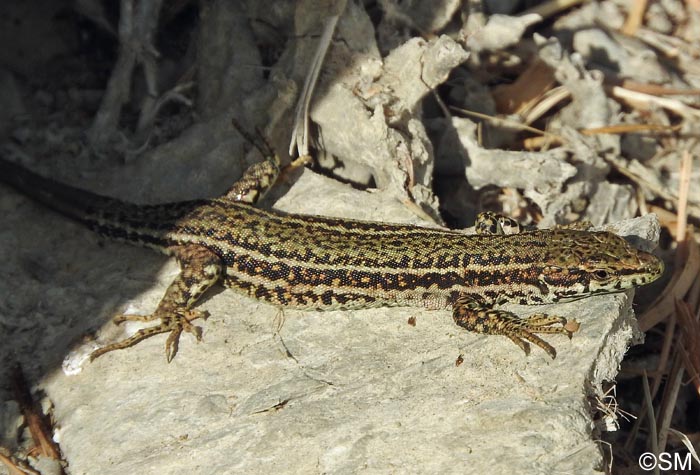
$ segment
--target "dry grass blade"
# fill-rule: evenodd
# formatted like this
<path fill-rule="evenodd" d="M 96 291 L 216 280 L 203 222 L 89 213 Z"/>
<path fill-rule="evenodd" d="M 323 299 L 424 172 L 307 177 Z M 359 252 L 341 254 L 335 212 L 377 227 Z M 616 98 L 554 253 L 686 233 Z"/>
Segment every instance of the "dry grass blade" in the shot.
<path fill-rule="evenodd" d="M 644 404 L 646 408 L 648 418 L 650 422 L 649 426 L 649 438 L 651 446 L 650 448 L 653 454 L 657 456 L 659 455 L 658 439 L 656 427 L 656 420 L 649 387 L 647 374 L 645 372 L 642 379 L 644 394 Z M 655 473 L 658 473 L 658 467 L 655 467 Z"/>
<path fill-rule="evenodd" d="M 662 382 L 665 378 L 665 371 L 668 366 L 669 358 L 674 347 L 676 330 L 676 326 L 677 320 L 674 313 L 672 313 L 665 327 L 664 336 L 662 347 L 659 355 L 659 359 L 654 374 L 654 383 L 652 387 L 652 397 L 655 397 L 660 387 Z"/>
<path fill-rule="evenodd" d="M 690 186 L 690 182 L 692 170 L 692 158 L 688 150 L 683 150 L 679 176 L 679 188 L 678 215 L 677 236 L 682 237 L 686 237 L 688 205 Z"/>
<path fill-rule="evenodd" d="M 657 412 L 658 420 L 655 425 L 657 432 L 657 446 L 659 451 L 666 451 L 666 447 L 671 420 L 676 408 L 679 391 L 683 381 L 684 371 L 683 362 L 683 350 L 677 346 L 672 367 L 668 375 L 662 400 Z"/>
<path fill-rule="evenodd" d="M 674 347 L 674 340 L 676 324 L 675 314 L 672 313 L 665 328 L 664 339 L 662 347 L 656 367 L 652 374 L 654 379 L 653 384 L 649 391 L 650 395 L 649 400 L 653 400 L 662 384 L 666 379 L 666 370 L 671 351 Z M 643 408 L 630 430 L 625 447 L 629 450 L 646 418 L 647 414 Z M 649 374 L 645 369 L 639 374 L 646 378 Z"/>
<path fill-rule="evenodd" d="M 700 110 L 688 106 L 680 101 L 673 99 L 659 97 L 652 95 L 629 90 L 618 86 L 613 86 L 611 89 L 612 96 L 627 103 L 631 106 L 640 110 L 648 110 L 658 106 L 678 114 L 687 119 L 697 120 L 700 116 Z"/>
<path fill-rule="evenodd" d="M 473 117 L 487 121 L 493 125 L 498 127 L 502 127 L 525 131 L 537 134 L 554 140 L 558 143 L 564 142 L 563 137 L 523 124 L 514 120 L 500 118 L 461 108 L 450 106 L 451 109 L 467 116 Z"/>
<path fill-rule="evenodd" d="M 337 6 L 338 11 L 336 15 L 332 15 L 326 19 L 322 36 L 306 77 L 305 83 L 296 108 L 288 155 L 293 156 L 296 147 L 299 156 L 309 156 L 309 108 L 313 94 L 324 59 L 329 47 L 339 19 L 345 7 L 345 1 L 340 1 Z"/>
<path fill-rule="evenodd" d="M 639 326 L 642 331 L 647 331 L 662 321 L 670 314 L 673 309 L 673 304 L 675 300 L 682 299 L 691 287 L 697 278 L 700 271 L 700 253 L 697 242 L 695 242 L 693 232 L 689 230 L 687 234 L 686 248 L 685 252 L 681 249 L 677 250 L 680 258 L 684 263 L 681 267 L 677 267 L 669 283 L 659 297 L 639 319 Z"/>
<path fill-rule="evenodd" d="M 595 409 L 603 415 L 597 423 L 601 430 L 610 431 L 617 431 L 620 427 L 618 420 L 621 418 L 627 421 L 637 418 L 635 415 L 622 409 L 618 404 L 616 392 L 616 386 L 613 385 L 605 391 L 602 397 L 595 397 Z"/>
<path fill-rule="evenodd" d="M 687 96 L 692 95 L 700 95 L 700 89 L 695 89 L 687 88 L 685 89 L 669 87 L 663 85 L 642 83 L 626 79 L 619 80 L 606 78 L 606 84 L 619 86 L 632 91 L 658 96 L 675 95 Z"/>
<path fill-rule="evenodd" d="M 684 361 L 687 370 L 690 375 L 697 392 L 700 394 L 700 322 L 693 316 L 693 312 L 689 304 L 679 300 L 676 304 L 676 312 L 678 316 L 678 320 L 683 336 Z"/>
<path fill-rule="evenodd" d="M 693 444 L 688 437 L 688 436 L 681 432 L 671 428 L 669 430 L 669 434 L 676 436 L 691 454 L 695 461 L 700 465 L 700 460 Z"/>
<path fill-rule="evenodd" d="M 558 105 L 571 97 L 571 93 L 567 87 L 560 86 L 551 89 L 544 93 L 541 100 L 535 104 L 531 108 L 527 108 L 522 111 L 523 121 L 527 124 L 532 124 Z"/>
<path fill-rule="evenodd" d="M 642 331 L 646 331 L 665 319 L 673 309 L 672 305 L 678 300 L 682 300 L 697 278 L 700 271 L 700 252 L 692 228 L 687 227 L 687 206 L 689 194 L 692 158 L 688 152 L 684 151 L 681 163 L 678 198 L 678 216 L 676 232 L 677 238 L 677 244 L 674 275 L 667 286 L 659 297 L 639 319 L 639 326 Z"/>
<path fill-rule="evenodd" d="M 649 170 L 642 164 L 634 159 L 627 161 L 611 156 L 609 156 L 604 159 L 609 163 L 620 173 L 628 178 L 646 191 L 658 197 L 668 201 L 678 208 L 679 204 L 679 199 L 677 194 L 673 190 L 669 190 L 664 182 L 660 179 L 656 173 Z M 700 218 L 700 206 L 692 203 L 687 203 L 688 214 L 696 218 Z M 676 233 L 674 236 L 677 241 L 682 240 Z M 671 228 L 671 232 L 675 234 L 675 228 Z M 674 222 L 679 222 L 676 218 Z"/>
<path fill-rule="evenodd" d="M 591 136 L 601 134 L 621 134 L 650 132 L 659 135 L 676 133 L 681 126 L 670 126 L 655 124 L 617 124 L 602 127 L 582 129 L 578 130 L 582 135 Z M 545 142 L 542 137 L 535 137 L 524 140 L 525 148 L 530 149 L 540 148 Z M 621 171 L 629 178 L 638 182 L 642 181 L 640 177 L 636 177 L 628 171 Z M 618 168 L 619 164 L 613 164 Z M 558 144 L 564 142 L 556 142 Z"/>
<path fill-rule="evenodd" d="M 696 279 L 688 292 L 687 291 L 685 302 L 689 305 L 691 309 L 694 309 L 694 314 L 697 315 L 700 311 L 700 279 Z"/>
<path fill-rule="evenodd" d="M 589 136 L 601 134 L 617 134 L 640 133 L 648 132 L 660 135 L 666 135 L 676 133 L 680 129 L 680 125 L 672 126 L 657 124 L 618 124 L 601 127 L 584 129 L 578 131 L 583 135 Z M 565 88 L 555 88 L 548 92 L 553 94 L 549 95 L 528 111 L 524 121 L 530 123 L 543 115 L 549 107 L 554 105 L 570 95 Z M 524 140 L 524 148 L 529 149 L 535 149 L 539 148 L 544 144 L 550 145 L 563 143 L 563 140 L 552 141 L 550 137 L 535 137 Z"/>
<path fill-rule="evenodd" d="M 602 127 L 583 129 L 579 131 L 582 135 L 614 134 L 633 133 L 646 132 L 661 132 L 672 133 L 679 130 L 681 126 L 670 126 L 655 124 L 617 124 Z"/>

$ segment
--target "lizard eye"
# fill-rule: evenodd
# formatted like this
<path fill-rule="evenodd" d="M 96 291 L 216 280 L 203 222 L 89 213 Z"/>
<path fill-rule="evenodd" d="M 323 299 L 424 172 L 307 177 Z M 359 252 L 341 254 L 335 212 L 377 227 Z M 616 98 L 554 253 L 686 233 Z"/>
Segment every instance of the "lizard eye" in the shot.
<path fill-rule="evenodd" d="M 600 269 L 593 272 L 594 279 L 595 278 L 599 280 L 604 280 L 608 278 L 609 274 L 606 270 L 604 270 Z"/>

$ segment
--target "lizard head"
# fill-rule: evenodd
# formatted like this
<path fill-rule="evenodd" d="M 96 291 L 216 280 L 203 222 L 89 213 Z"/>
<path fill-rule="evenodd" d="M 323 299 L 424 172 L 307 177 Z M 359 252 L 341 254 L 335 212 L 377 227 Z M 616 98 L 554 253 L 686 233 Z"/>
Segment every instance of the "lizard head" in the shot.
<path fill-rule="evenodd" d="M 590 295 L 620 292 L 630 288 L 647 284 L 660 277 L 664 269 L 663 261 L 649 253 L 636 249 L 621 237 L 609 232 L 589 232 L 570 230 L 555 230 L 553 234 L 552 249 L 538 278 L 540 285 L 547 290 L 548 302 L 571 300 Z"/>

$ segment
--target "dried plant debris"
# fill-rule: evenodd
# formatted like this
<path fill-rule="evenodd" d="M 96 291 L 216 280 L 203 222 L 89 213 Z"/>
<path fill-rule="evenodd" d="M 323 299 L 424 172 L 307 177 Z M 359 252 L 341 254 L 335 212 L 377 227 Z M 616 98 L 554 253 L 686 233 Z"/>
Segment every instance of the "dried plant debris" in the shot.
<path fill-rule="evenodd" d="M 60 448 L 54 440 L 55 429 L 50 418 L 46 415 L 30 390 L 24 373 L 20 364 L 11 364 L 10 386 L 13 393 L 13 400 L 22 416 L 23 421 L 22 425 L 29 434 L 26 446 L 21 456 L 11 456 L 7 447 L 0 446 L 0 460 L 11 474 L 24 474 L 55 473 L 59 475 L 64 475 L 66 463 L 61 453 Z M 3 437 L 3 443 L 13 447 L 18 441 Z M 17 449 L 11 451 L 17 453 Z M 23 433 L 18 430 L 17 434 Z"/>
<path fill-rule="evenodd" d="M 289 209 L 375 217 L 377 207 L 392 203 L 395 218 L 467 228 L 480 210 L 498 211 L 525 223 L 545 227 L 586 220 L 597 227 L 655 212 L 663 230 L 660 250 L 669 266 L 668 279 L 640 295 L 639 326 L 648 339 L 626 360 L 614 407 L 599 404 L 599 430 L 621 428 L 607 439 L 613 443 L 613 471 L 649 447 L 682 450 L 698 438 L 700 350 L 698 338 L 700 252 L 695 227 L 700 221 L 700 129 L 700 1 L 545 2 L 526 12 L 515 2 L 299 0 L 232 1 L 83 0 L 52 2 L 1 2 L 0 26 L 0 138 L 2 154 L 64 182 L 145 203 L 181 200 L 218 195 L 259 157 L 230 126 L 232 117 L 249 131 L 260 129 L 287 163 L 304 164 L 325 177 L 288 172 L 266 205 L 283 195 L 298 197 Z M 65 346 L 84 329 L 71 318 L 55 318 L 58 330 L 36 340 L 37 331 L 52 314 L 33 300 L 20 309 L 28 318 L 13 320 L 10 304 L 0 301 L 0 330 L 19 337 L 12 350 L 30 360 L 37 346 Z M 624 340 L 606 339 L 598 359 L 609 362 L 605 370 L 587 368 L 578 384 L 594 402 L 604 400 L 601 374 L 614 379 L 623 353 L 639 332 L 620 322 Z M 309 380 L 295 388 L 294 399 L 274 392 L 274 403 L 255 417 L 288 416 L 328 384 L 310 366 L 302 369 Z M 21 262 L 40 286 L 51 272 L 70 267 L 52 254 Z M 460 351 L 450 356 L 450 366 L 466 372 L 474 363 L 470 354 Z M 358 465 L 333 465 L 333 459 L 310 456 L 328 471 L 353 471 Z M 20 292 L 15 270 L 2 270 L 7 289 Z M 10 251 L 25 243 L 8 231 L 0 234 Z M 603 468 L 602 452 L 595 448 L 586 468 Z M 56 365 L 55 356 L 31 362 L 47 370 Z M 86 294 L 86 307 L 96 314 L 106 312 Z M 650 379 L 647 400 L 640 399 L 644 372 Z M 652 238 L 657 225 L 647 219 L 642 221 Z M 229 403 L 202 404 L 206 411 Z M 79 284 L 70 284 L 71 292 L 83 295 Z M 429 362 L 441 360 L 426 349 Z M 548 471 L 572 471 L 557 465 Z M 300 185 L 310 192 L 294 194 Z"/>

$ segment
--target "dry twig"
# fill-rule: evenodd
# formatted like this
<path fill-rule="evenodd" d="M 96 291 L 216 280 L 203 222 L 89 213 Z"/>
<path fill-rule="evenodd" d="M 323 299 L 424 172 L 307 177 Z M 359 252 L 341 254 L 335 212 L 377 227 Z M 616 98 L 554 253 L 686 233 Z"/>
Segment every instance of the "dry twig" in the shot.
<path fill-rule="evenodd" d="M 157 68 L 155 60 L 159 55 L 152 43 L 155 36 L 162 0 L 144 0 L 137 2 L 133 0 L 121 0 L 118 34 L 119 42 L 119 53 L 100 106 L 88 135 L 93 146 L 98 148 L 116 134 L 122 106 L 129 99 L 133 72 L 137 64 L 141 64 L 148 92 L 147 97 L 142 105 L 142 114 L 149 114 L 158 97 L 157 84 Z"/>

